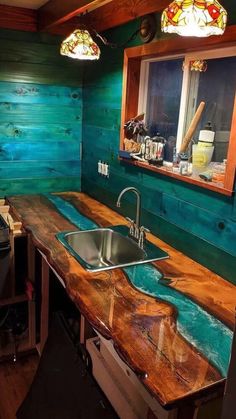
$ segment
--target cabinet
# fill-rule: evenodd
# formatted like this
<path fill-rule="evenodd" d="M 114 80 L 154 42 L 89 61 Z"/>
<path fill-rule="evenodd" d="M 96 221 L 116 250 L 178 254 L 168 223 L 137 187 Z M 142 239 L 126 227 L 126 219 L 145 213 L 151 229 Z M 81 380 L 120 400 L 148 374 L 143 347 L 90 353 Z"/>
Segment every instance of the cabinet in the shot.
<path fill-rule="evenodd" d="M 151 418 L 166 419 L 177 419 L 177 409 L 173 409 L 169 411 L 164 409 L 151 395 L 144 387 L 135 374 L 121 359 L 117 354 L 113 346 L 112 341 L 104 339 L 101 335 L 97 334 L 100 336 L 86 340 L 86 347 L 91 357 L 93 374 L 96 380 L 111 403 L 121 419 L 147 419 Z"/>
<path fill-rule="evenodd" d="M 11 248 L 8 255 L 7 266 L 7 273 L 4 273 L 4 284 L 1 292 L 0 301 L 0 359 L 13 355 L 15 358 L 17 353 L 27 351 L 35 348 L 35 305 L 33 287 L 29 273 L 28 254 L 28 238 L 27 234 L 22 227 L 21 223 L 12 216 L 10 209 L 4 200 L 0 200 L 0 213 L 9 226 L 10 236 L 10 242 Z"/>

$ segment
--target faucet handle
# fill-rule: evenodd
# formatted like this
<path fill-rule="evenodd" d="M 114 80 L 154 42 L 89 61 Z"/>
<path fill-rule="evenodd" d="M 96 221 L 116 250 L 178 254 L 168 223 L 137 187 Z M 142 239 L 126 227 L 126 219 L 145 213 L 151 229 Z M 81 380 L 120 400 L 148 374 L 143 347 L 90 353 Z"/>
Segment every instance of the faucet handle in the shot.
<path fill-rule="evenodd" d="M 132 218 L 126 217 L 125 217 L 127 221 L 129 221 L 131 223 L 135 222 L 133 221 L 135 220 L 130 219 Z"/>
<path fill-rule="evenodd" d="M 150 233 L 150 230 L 148 229 L 143 226 L 141 226 L 139 230 L 139 239 L 138 244 L 141 249 L 143 249 L 144 243 L 146 236 L 145 232 L 146 233 Z"/>
<path fill-rule="evenodd" d="M 140 232 L 142 232 L 145 233 L 143 232 L 150 233 L 150 230 L 147 228 L 143 226 L 140 227 Z"/>
<path fill-rule="evenodd" d="M 130 223 L 129 230 L 129 234 L 132 236 L 134 236 L 135 227 L 134 224 L 134 220 L 130 219 L 132 218 L 126 217 L 125 217 L 127 221 L 131 222 Z"/>

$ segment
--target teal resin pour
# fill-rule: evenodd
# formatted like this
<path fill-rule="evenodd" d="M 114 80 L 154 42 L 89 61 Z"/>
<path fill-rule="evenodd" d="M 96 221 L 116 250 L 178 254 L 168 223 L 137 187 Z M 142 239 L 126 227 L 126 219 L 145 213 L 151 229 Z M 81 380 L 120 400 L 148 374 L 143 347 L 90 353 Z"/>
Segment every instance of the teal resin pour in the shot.
<path fill-rule="evenodd" d="M 229 364 L 233 334 L 231 330 L 221 322 L 187 297 L 173 288 L 168 286 L 168 281 L 162 279 L 162 274 L 150 263 L 145 265 L 138 265 L 126 268 L 124 270 L 128 276 L 130 281 L 134 287 L 144 293 L 174 305 L 178 309 L 177 324 L 178 330 L 192 345 L 203 353 L 207 358 L 221 373 L 223 377 L 226 377 Z"/>
<path fill-rule="evenodd" d="M 199 306 L 183 294 L 168 286 L 168 281 L 162 280 L 162 274 L 151 264 L 137 265 L 123 269 L 133 286 L 140 291 L 146 294 L 157 298 L 162 301 L 169 303 L 176 307 L 178 312 L 177 321 L 177 327 L 180 334 L 197 349 L 219 370 L 223 377 L 226 377 L 229 364 L 233 334 L 231 330 L 220 321 Z M 97 224 L 80 213 L 73 205 L 61 198 L 55 195 L 45 194 L 46 197 L 54 204 L 61 214 L 81 230 L 98 228 Z"/>
<path fill-rule="evenodd" d="M 55 195 L 49 194 L 44 194 L 45 197 L 53 203 L 63 216 L 64 216 L 72 223 L 77 227 L 82 230 L 86 230 L 98 228 L 97 224 L 88 218 L 84 216 L 72 205 L 68 202 L 61 198 Z"/>

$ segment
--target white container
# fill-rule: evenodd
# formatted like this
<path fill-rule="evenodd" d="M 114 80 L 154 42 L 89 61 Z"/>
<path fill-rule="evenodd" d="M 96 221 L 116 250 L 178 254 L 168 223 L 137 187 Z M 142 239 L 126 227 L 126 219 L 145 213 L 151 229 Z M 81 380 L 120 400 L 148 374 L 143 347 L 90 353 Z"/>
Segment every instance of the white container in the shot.
<path fill-rule="evenodd" d="M 215 132 L 210 130 L 201 130 L 199 134 L 199 141 L 207 143 L 213 143 L 215 135 Z"/>

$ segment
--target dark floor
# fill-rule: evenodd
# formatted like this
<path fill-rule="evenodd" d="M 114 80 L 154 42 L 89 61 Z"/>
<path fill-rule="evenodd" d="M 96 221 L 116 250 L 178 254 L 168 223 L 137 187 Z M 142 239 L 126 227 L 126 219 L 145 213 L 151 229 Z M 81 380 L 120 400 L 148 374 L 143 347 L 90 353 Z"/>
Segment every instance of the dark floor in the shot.
<path fill-rule="evenodd" d="M 29 389 L 35 374 L 39 361 L 39 357 L 36 355 L 31 355 L 20 359 L 18 359 L 16 363 L 11 362 L 5 362 L 0 364 L 0 419 L 16 419 L 16 412 L 18 408 L 24 399 Z"/>

